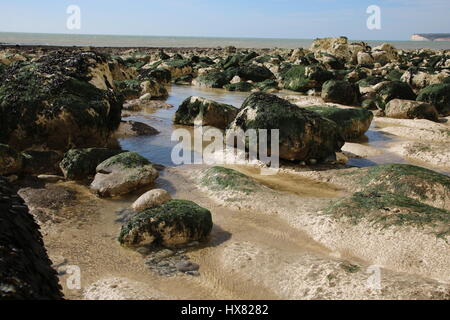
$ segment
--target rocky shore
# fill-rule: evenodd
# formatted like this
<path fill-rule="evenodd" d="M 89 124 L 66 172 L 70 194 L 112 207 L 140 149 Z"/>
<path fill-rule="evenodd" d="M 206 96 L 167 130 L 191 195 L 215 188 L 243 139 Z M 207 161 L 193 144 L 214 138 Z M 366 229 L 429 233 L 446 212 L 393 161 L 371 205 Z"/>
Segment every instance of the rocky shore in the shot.
<path fill-rule="evenodd" d="M 23 299 L 58 299 L 63 297 L 55 275 L 57 270 L 64 295 L 70 299 L 202 299 L 214 293 L 219 298 L 325 299 L 450 299 L 450 197 L 450 50 L 399 50 L 388 44 L 373 48 L 362 42 L 350 43 L 345 37 L 317 39 L 309 49 L 163 48 L 73 48 L 0 46 L 0 162 L 2 239 L 0 249 L 0 279 L 0 298 Z M 263 159 L 244 165 L 166 167 L 154 161 L 156 156 L 123 149 L 120 143 L 131 137 L 156 137 L 177 127 L 190 130 L 199 123 L 222 130 L 279 129 L 281 168 L 273 177 L 258 174 L 267 164 Z M 232 105 L 201 96 L 186 96 L 174 107 L 166 102 L 174 85 L 216 91 L 223 95 L 246 94 L 243 105 Z M 64 266 L 79 265 L 83 276 L 83 287 L 74 293 L 65 283 Z M 365 271 L 375 266 L 383 271 L 382 289 L 367 288 Z M 151 115 L 160 110 L 173 110 L 173 123 L 162 128 Z M 13 246 L 33 253 L 9 263 Z M 24 217 L 11 221 L 12 211 Z M 29 238 L 19 238 L 24 227 Z M 388 155 L 402 161 L 382 160 Z M 351 166 L 364 160 L 367 165 Z M 15 273 L 19 282 L 10 282 Z M 23 275 L 23 268 L 34 271 Z M 230 155 L 215 154 L 225 159 Z"/>

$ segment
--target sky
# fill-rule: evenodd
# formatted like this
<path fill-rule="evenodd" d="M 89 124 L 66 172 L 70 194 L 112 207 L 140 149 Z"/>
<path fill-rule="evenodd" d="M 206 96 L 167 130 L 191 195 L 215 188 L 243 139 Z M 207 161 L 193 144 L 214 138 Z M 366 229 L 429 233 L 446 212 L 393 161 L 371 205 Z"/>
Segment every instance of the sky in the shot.
<path fill-rule="evenodd" d="M 334 36 L 346 36 L 354 40 L 407 40 L 415 33 L 450 33 L 450 0 L 219 0 L 62 0 L 0 0 L 0 32 L 72 33 L 81 34 L 151 35 L 162 36 L 238 37 L 307 39 Z M 381 10 L 381 30 L 370 30 L 366 27 L 369 15 L 366 11 L 370 5 L 378 5 Z M 66 11 L 69 5 L 77 5 L 81 11 L 81 28 L 77 30 L 69 30 L 66 23 L 69 16 Z"/>

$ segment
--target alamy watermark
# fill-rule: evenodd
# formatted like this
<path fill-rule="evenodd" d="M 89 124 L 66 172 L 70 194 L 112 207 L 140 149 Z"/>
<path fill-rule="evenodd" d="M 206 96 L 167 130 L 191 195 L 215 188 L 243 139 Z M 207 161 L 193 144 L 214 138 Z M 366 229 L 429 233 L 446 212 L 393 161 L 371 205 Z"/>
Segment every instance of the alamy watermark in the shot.
<path fill-rule="evenodd" d="M 376 5 L 372 5 L 367 8 L 366 13 L 370 15 L 367 20 L 367 28 L 370 30 L 381 30 L 381 8 Z"/>
<path fill-rule="evenodd" d="M 68 30 L 80 30 L 81 28 L 81 10 L 79 6 L 77 5 L 69 5 L 66 10 L 66 12 L 69 16 L 66 22 L 66 26 Z"/>
<path fill-rule="evenodd" d="M 274 129 L 270 130 L 264 129 L 250 129 L 245 131 L 241 129 L 222 131 L 216 128 L 204 127 L 200 125 L 195 127 L 192 135 L 192 131 L 185 129 L 177 129 L 172 132 L 171 140 L 179 143 L 172 148 L 171 159 L 174 165 L 198 164 L 217 165 L 247 164 L 258 163 L 269 169 L 260 172 L 265 175 L 275 174 L 278 170 L 280 165 L 279 149 L 280 145 L 279 138 L 279 129 Z"/>

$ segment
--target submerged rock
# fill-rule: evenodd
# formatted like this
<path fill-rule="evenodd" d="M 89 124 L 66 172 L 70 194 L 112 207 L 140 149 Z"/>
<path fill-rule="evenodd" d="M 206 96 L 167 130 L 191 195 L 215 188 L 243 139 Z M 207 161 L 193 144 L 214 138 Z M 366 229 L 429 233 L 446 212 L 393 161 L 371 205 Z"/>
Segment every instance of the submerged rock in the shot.
<path fill-rule="evenodd" d="M 229 105 L 216 102 L 215 101 L 200 97 L 189 97 L 182 103 L 175 114 L 174 121 L 175 124 L 188 125 L 192 125 L 201 124 L 205 126 L 211 126 L 223 129 L 227 127 L 229 123 L 233 121 L 238 111 L 234 106 Z"/>
<path fill-rule="evenodd" d="M 329 80 L 323 84 L 322 91 L 322 97 L 325 102 L 339 103 L 345 105 L 353 105 L 357 104 L 359 96 L 359 91 L 357 87 L 349 82 L 344 80 Z"/>
<path fill-rule="evenodd" d="M 0 300 L 47 300 L 62 299 L 61 288 L 59 284 L 56 271 L 51 267 L 52 263 L 49 259 L 38 226 L 29 212 L 27 207 L 19 196 L 12 191 L 8 183 L 0 176 L 0 282 Z"/>
<path fill-rule="evenodd" d="M 100 196 L 105 197 L 111 197 L 118 196 L 130 193 L 142 187 L 152 184 L 159 175 L 158 171 L 153 166 L 148 160 L 136 153 L 132 152 L 125 152 L 112 157 L 99 164 L 96 169 L 97 173 L 94 180 L 91 184 L 90 188 Z"/>
<path fill-rule="evenodd" d="M 138 136 L 148 136 L 158 134 L 159 132 L 158 130 L 144 123 L 130 120 L 128 121 L 122 121 L 118 129 L 115 133 L 114 135 L 116 138 L 120 138 Z"/>
<path fill-rule="evenodd" d="M 249 177 L 235 170 L 218 166 L 214 166 L 203 171 L 200 177 L 200 184 L 204 187 L 211 191 L 227 191 L 248 194 L 258 191 L 262 190 L 262 186 Z"/>
<path fill-rule="evenodd" d="M 425 88 L 419 92 L 417 99 L 419 101 L 427 102 L 435 106 L 437 110 L 441 115 L 446 116 L 450 115 L 450 83 L 444 83 L 438 84 L 431 85 Z"/>
<path fill-rule="evenodd" d="M 298 107 L 285 100 L 274 95 L 263 93 L 253 93 L 244 102 L 236 118 L 230 125 L 230 129 L 234 131 L 242 129 L 244 132 L 249 129 L 278 129 L 280 141 L 279 148 L 280 154 L 280 158 L 288 160 L 297 160 L 304 161 L 312 159 L 320 160 L 324 160 L 329 156 L 340 150 L 344 143 L 338 127 L 333 121 L 327 119 L 312 111 Z"/>
<path fill-rule="evenodd" d="M 154 244 L 171 247 L 188 244 L 193 241 L 204 240 L 211 232 L 213 224 L 210 210 L 205 209 L 190 201 L 180 200 L 172 200 L 154 208 L 145 210 L 137 214 L 126 224 L 122 228 L 119 238 L 119 242 L 124 245 L 131 246 L 138 246 Z"/>
<path fill-rule="evenodd" d="M 65 154 L 63 159 L 60 163 L 60 167 L 63 173 L 65 178 L 69 180 L 82 180 L 95 175 L 96 171 L 96 167 L 101 163 L 107 159 L 124 152 L 125 151 L 119 150 L 108 149 L 102 148 L 90 148 L 88 149 L 74 149 L 70 150 Z"/>
<path fill-rule="evenodd" d="M 318 113 L 322 116 L 335 122 L 340 130 L 343 138 L 347 141 L 354 140 L 363 136 L 367 131 L 369 129 L 374 116 L 371 112 L 365 109 L 359 108 L 340 108 L 328 106 L 313 106 L 311 107 L 305 107 L 308 109 Z"/>
<path fill-rule="evenodd" d="M 394 99 L 389 102 L 386 106 L 384 112 L 387 117 L 395 118 L 400 119 L 425 119 L 433 121 L 438 121 L 439 115 L 435 107 L 429 103 L 425 103 L 416 101 L 408 100 Z"/>

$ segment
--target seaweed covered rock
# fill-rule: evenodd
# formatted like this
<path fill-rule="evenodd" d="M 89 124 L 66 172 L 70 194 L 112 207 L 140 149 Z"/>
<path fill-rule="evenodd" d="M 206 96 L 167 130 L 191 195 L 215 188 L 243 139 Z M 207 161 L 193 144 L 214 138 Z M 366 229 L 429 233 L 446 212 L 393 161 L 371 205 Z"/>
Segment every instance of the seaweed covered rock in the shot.
<path fill-rule="evenodd" d="M 217 72 L 212 72 L 206 73 L 201 75 L 195 79 L 194 78 L 193 84 L 200 87 L 213 88 L 223 88 L 224 85 L 228 84 L 231 79 L 226 73 L 215 71 Z"/>
<path fill-rule="evenodd" d="M 148 160 L 136 153 L 130 152 L 125 152 L 112 157 L 99 164 L 96 169 L 97 173 L 94 180 L 91 184 L 90 188 L 100 196 L 105 197 L 110 197 L 119 196 L 130 193 L 138 189 L 152 184 L 159 175 L 158 171 L 153 166 Z"/>
<path fill-rule="evenodd" d="M 279 90 L 278 86 L 278 82 L 274 80 L 266 80 L 262 82 L 260 82 L 255 84 L 255 87 L 259 90 L 263 92 L 270 93 L 274 92 Z"/>
<path fill-rule="evenodd" d="M 252 84 L 248 82 L 243 81 L 239 82 L 230 84 L 224 86 L 225 89 L 229 91 L 248 92 L 252 91 L 254 87 L 253 84 Z"/>
<path fill-rule="evenodd" d="M 450 211 L 434 207 L 423 203 L 417 200 L 398 194 L 380 191 L 374 191 L 370 189 L 362 192 L 357 192 L 350 196 L 340 200 L 334 203 L 325 210 L 326 213 L 330 214 L 336 219 L 347 219 L 351 224 L 358 224 L 361 220 L 365 220 L 376 227 L 384 229 L 394 226 L 405 226 L 419 228 L 429 227 L 437 237 L 444 238 L 450 236 Z"/>
<path fill-rule="evenodd" d="M 22 168 L 23 160 L 22 156 L 16 151 L 7 145 L 0 144 L 0 175 L 7 175 L 20 172 Z"/>
<path fill-rule="evenodd" d="M 342 177 L 346 180 L 351 179 L 352 183 L 356 184 L 355 191 L 359 191 L 370 190 L 378 192 L 388 192 L 397 195 L 414 199 L 435 207 L 450 210 L 450 177 L 425 168 L 403 164 L 387 164 L 364 168 L 353 169 L 342 173 Z"/>
<path fill-rule="evenodd" d="M 394 99 L 389 102 L 386 106 L 384 112 L 387 117 L 395 118 L 400 119 L 425 119 L 433 121 L 438 121 L 439 115 L 435 107 L 431 104 L 417 101 L 408 100 Z"/>
<path fill-rule="evenodd" d="M 137 214 L 126 224 L 122 228 L 119 238 L 120 243 L 127 246 L 160 245 L 169 247 L 173 247 L 188 244 L 189 242 L 203 240 L 210 234 L 213 226 L 211 212 L 190 201 L 178 200 L 171 200 L 157 207 L 145 210 Z"/>
<path fill-rule="evenodd" d="M 141 69 L 139 72 L 139 80 L 145 81 L 146 80 L 152 79 L 159 83 L 164 84 L 169 84 L 172 79 L 172 75 L 169 69 L 157 68 L 155 69 Z"/>
<path fill-rule="evenodd" d="M 108 141 L 109 135 L 116 129 L 120 122 L 123 101 L 121 97 L 117 96 L 112 89 L 113 83 L 101 71 L 108 67 L 106 58 L 93 52 L 64 51 L 52 53 L 30 62 L 20 62 L 11 64 L 0 77 L 0 142 L 8 144 L 12 147 L 21 150 L 34 146 L 39 145 L 45 149 L 66 151 L 72 147 L 104 146 Z"/>
<path fill-rule="evenodd" d="M 319 66 L 310 66 L 296 65 L 283 72 L 284 88 L 290 90 L 300 92 L 305 92 L 311 89 L 316 88 L 320 88 L 324 82 L 329 80 L 333 78 L 333 74 Z"/>
<path fill-rule="evenodd" d="M 381 83 L 376 86 L 376 92 L 383 102 L 385 104 L 394 99 L 412 100 L 416 100 L 416 95 L 408 84 L 400 81 L 387 81 Z"/>
<path fill-rule="evenodd" d="M 201 124 L 207 126 L 211 126 L 223 129 L 227 127 L 229 123 L 233 121 L 238 111 L 234 106 L 220 103 L 200 97 L 189 97 L 182 103 L 175 114 L 174 123 L 184 125 L 192 125 Z"/>
<path fill-rule="evenodd" d="M 240 67 L 238 72 L 238 76 L 242 79 L 246 81 L 250 81 L 259 82 L 270 79 L 274 79 L 275 77 L 273 73 L 267 68 L 263 66 L 259 66 L 254 64 L 249 64 Z"/>
<path fill-rule="evenodd" d="M 351 141 L 361 137 L 366 133 L 370 126 L 373 119 L 373 113 L 365 109 L 359 108 L 340 108 L 328 106 L 312 106 L 306 108 L 318 113 L 322 116 L 335 122 L 337 125 L 341 133 L 343 138 L 347 141 Z"/>
<path fill-rule="evenodd" d="M 347 105 L 353 105 L 357 104 L 359 97 L 359 92 L 358 87 L 347 81 L 343 80 L 329 80 L 323 84 L 322 89 L 322 97 L 325 102 L 329 102 L 342 104 Z"/>
<path fill-rule="evenodd" d="M 160 65 L 160 68 L 162 68 L 170 71 L 171 75 L 171 78 L 176 78 L 190 74 L 192 74 L 193 70 L 191 61 L 186 59 L 175 59 L 171 60 L 167 60 Z"/>
<path fill-rule="evenodd" d="M 279 146 L 280 158 L 288 160 L 297 160 L 304 161 L 312 159 L 319 160 L 324 160 L 329 156 L 340 150 L 344 142 L 338 127 L 334 122 L 321 116 L 315 112 L 294 105 L 289 102 L 274 95 L 263 93 L 252 93 L 244 102 L 236 118 L 230 125 L 230 130 L 243 130 L 244 132 L 249 129 L 279 129 Z"/>
<path fill-rule="evenodd" d="M 95 175 L 96 171 L 96 167 L 101 163 L 109 158 L 124 152 L 125 151 L 102 148 L 90 148 L 86 149 L 73 149 L 68 151 L 60 163 L 60 167 L 66 179 L 71 180 L 82 180 Z"/>
<path fill-rule="evenodd" d="M 239 193 L 250 194 L 256 191 L 260 191 L 264 188 L 254 180 L 247 176 L 235 170 L 218 166 L 214 166 L 203 171 L 200 177 L 200 185 L 211 191 L 217 191 L 222 192 L 226 191 L 235 193 Z"/>
<path fill-rule="evenodd" d="M 450 83 L 444 83 L 438 84 L 431 85 L 425 88 L 419 92 L 417 99 L 419 101 L 427 102 L 435 106 L 437 110 L 441 115 L 446 116 L 450 115 Z"/>
<path fill-rule="evenodd" d="M 147 80 L 141 83 L 140 86 L 142 90 L 141 93 L 142 95 L 146 94 L 150 94 L 151 95 L 151 99 L 164 99 L 168 97 L 168 92 L 166 88 L 161 84 L 156 81 L 151 79 L 152 80 Z"/>
<path fill-rule="evenodd" d="M 0 300 L 47 300 L 62 299 L 61 288 L 59 284 L 56 271 L 51 267 L 52 263 L 49 259 L 38 226 L 29 212 L 27 207 L 19 196 L 15 193 L 4 179 L 0 176 Z"/>
<path fill-rule="evenodd" d="M 114 83 L 117 89 L 125 98 L 129 100 L 139 98 L 141 95 L 142 87 L 141 89 L 140 81 L 136 80 L 132 79 L 134 80 L 128 80 L 114 81 Z"/>

